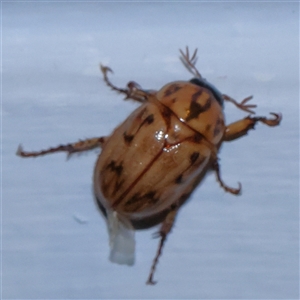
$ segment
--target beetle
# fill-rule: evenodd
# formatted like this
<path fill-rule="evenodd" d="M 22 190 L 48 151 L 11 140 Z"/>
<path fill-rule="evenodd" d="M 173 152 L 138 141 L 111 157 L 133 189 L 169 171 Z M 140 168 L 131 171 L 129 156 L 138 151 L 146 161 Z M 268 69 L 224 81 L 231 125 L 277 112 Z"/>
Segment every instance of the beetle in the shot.
<path fill-rule="evenodd" d="M 116 92 L 125 95 L 125 99 L 130 99 L 140 103 L 139 107 L 134 110 L 125 121 L 118 126 L 109 136 L 96 137 L 35 152 L 25 152 L 20 144 L 16 154 L 22 157 L 35 157 L 62 151 L 70 155 L 94 149 L 101 148 L 94 170 L 93 184 L 96 203 L 106 221 L 110 243 L 110 261 L 131 266 L 134 262 L 135 243 L 134 234 L 135 230 L 147 229 L 162 224 L 157 234 L 160 239 L 157 252 L 153 261 L 147 282 L 147 284 L 154 284 L 154 273 L 166 239 L 172 228 L 178 211 L 210 170 L 214 171 L 218 182 L 225 191 L 238 196 L 241 191 L 241 184 L 236 188 L 228 187 L 221 178 L 218 154 L 223 142 L 233 141 L 243 136 L 259 122 L 269 126 L 278 126 L 282 118 L 281 114 L 271 113 L 273 118 L 253 116 L 256 105 L 248 103 L 252 96 L 246 98 L 239 103 L 228 95 L 223 94 L 214 86 L 201 76 L 196 67 L 197 48 L 191 56 L 187 47 L 185 52 L 180 50 L 182 63 L 194 77 L 189 81 L 179 81 L 168 83 L 159 90 L 144 90 L 136 82 L 130 81 L 125 88 L 118 88 L 108 79 L 108 73 L 113 71 L 108 67 L 100 65 L 106 85 Z M 226 126 L 223 108 L 225 101 L 230 102 L 240 109 L 248 113 L 247 117 Z"/>

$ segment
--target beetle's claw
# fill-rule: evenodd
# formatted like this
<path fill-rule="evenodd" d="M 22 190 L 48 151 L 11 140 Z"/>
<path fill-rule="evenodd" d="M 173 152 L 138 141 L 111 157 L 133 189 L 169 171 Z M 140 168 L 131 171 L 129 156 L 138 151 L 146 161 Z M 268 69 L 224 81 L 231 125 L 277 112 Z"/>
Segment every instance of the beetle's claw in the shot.
<path fill-rule="evenodd" d="M 272 127 L 275 126 L 279 125 L 282 119 L 282 115 L 279 113 L 280 114 L 274 113 L 269 113 L 275 117 L 276 118 L 271 119 L 263 118 L 260 119 L 261 122 L 267 125 Z"/>
<path fill-rule="evenodd" d="M 17 156 L 21 156 L 22 157 L 24 152 L 23 149 L 22 145 L 20 143 L 17 149 L 16 154 Z"/>
<path fill-rule="evenodd" d="M 153 281 L 152 277 L 148 279 L 146 283 L 148 285 L 154 285 L 158 282 L 157 281 Z"/>
<path fill-rule="evenodd" d="M 103 64 L 100 64 L 100 68 L 101 72 L 105 75 L 108 73 L 106 72 L 109 72 L 113 73 L 113 71 L 110 67 L 102 65 Z"/>
<path fill-rule="evenodd" d="M 226 187 L 228 188 L 228 192 L 233 193 L 231 194 L 237 195 L 241 194 L 241 192 L 242 186 L 240 182 L 238 182 L 238 186 L 240 186 L 236 189 L 234 188 Z"/>

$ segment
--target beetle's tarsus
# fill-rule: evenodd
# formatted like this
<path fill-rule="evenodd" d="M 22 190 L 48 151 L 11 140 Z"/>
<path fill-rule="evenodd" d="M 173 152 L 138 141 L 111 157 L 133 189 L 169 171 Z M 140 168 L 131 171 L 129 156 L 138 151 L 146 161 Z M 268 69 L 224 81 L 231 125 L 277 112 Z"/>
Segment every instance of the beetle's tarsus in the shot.
<path fill-rule="evenodd" d="M 106 66 L 104 66 L 100 64 L 100 69 L 103 75 L 103 78 L 107 86 L 108 86 L 113 90 L 117 92 L 125 95 L 125 100 L 129 99 L 134 100 L 140 102 L 145 102 L 146 100 L 147 93 L 141 89 L 140 85 L 133 81 L 129 82 L 127 85 L 128 88 L 126 89 L 119 88 L 111 83 L 111 82 L 108 78 L 107 74 L 108 72 L 112 72 L 113 73 L 112 69 Z"/>
<path fill-rule="evenodd" d="M 255 112 L 251 109 L 257 107 L 257 105 L 253 104 L 245 104 L 253 98 L 253 96 L 249 96 L 244 99 L 239 103 L 236 100 L 229 96 L 225 94 L 222 95 L 224 100 L 232 103 L 237 107 L 242 110 L 247 112 L 251 114 L 255 114 Z"/>
<path fill-rule="evenodd" d="M 148 279 L 146 283 L 150 285 L 153 285 L 157 283 L 157 281 L 154 281 L 153 278 L 156 268 L 159 258 L 160 257 L 162 253 L 162 249 L 166 240 L 167 234 L 162 234 L 162 233 L 160 234 L 161 238 L 157 252 L 151 267 L 151 270 Z"/>
<path fill-rule="evenodd" d="M 279 125 L 282 119 L 282 115 L 281 114 L 273 113 L 269 113 L 275 117 L 276 118 L 270 119 L 265 118 L 267 117 L 259 117 L 253 118 L 256 122 L 259 121 L 267 125 L 272 127 L 275 126 Z"/>
<path fill-rule="evenodd" d="M 156 255 L 153 261 L 148 279 L 146 283 L 152 285 L 157 283 L 153 280 L 153 278 L 158 261 L 160 256 L 161 256 L 163 247 L 166 240 L 167 236 L 170 232 L 174 224 L 174 223 L 178 208 L 177 204 L 167 215 L 164 221 L 161 226 L 161 228 L 157 234 L 158 234 L 161 238 Z"/>
<path fill-rule="evenodd" d="M 242 186 L 240 182 L 238 182 L 238 188 L 233 188 L 226 185 L 221 178 L 220 172 L 220 168 L 218 163 L 219 162 L 215 161 L 213 168 L 216 173 L 217 180 L 222 188 L 227 192 L 228 192 L 235 195 L 240 195 L 241 193 Z"/>
<path fill-rule="evenodd" d="M 54 153 L 59 152 L 67 152 L 67 158 L 68 160 L 72 154 L 77 153 L 81 153 L 87 151 L 92 150 L 96 148 L 101 148 L 102 146 L 105 142 L 106 138 L 104 137 L 96 137 L 98 138 L 93 138 L 84 140 L 80 140 L 79 142 L 69 144 L 61 145 L 44 150 L 28 152 L 24 151 L 21 145 L 20 144 L 18 148 L 16 154 L 17 155 L 21 157 L 36 157 Z"/>

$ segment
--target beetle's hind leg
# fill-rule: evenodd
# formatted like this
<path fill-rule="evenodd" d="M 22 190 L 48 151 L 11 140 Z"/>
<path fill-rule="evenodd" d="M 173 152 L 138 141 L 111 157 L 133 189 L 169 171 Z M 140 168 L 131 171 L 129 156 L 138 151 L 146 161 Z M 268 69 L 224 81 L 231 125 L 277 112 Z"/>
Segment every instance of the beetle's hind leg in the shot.
<path fill-rule="evenodd" d="M 156 268 L 159 258 L 160 257 L 162 253 L 162 249 L 165 243 L 167 236 L 170 232 L 173 226 L 177 212 L 177 205 L 175 209 L 174 207 L 167 215 L 161 226 L 161 228 L 157 234 L 158 237 L 160 237 L 160 241 L 158 249 L 155 257 L 152 264 L 150 273 L 148 279 L 146 283 L 150 285 L 153 285 L 157 283 L 153 279 L 153 278 Z"/>
<path fill-rule="evenodd" d="M 219 164 L 217 160 L 215 160 L 215 162 L 213 164 L 212 169 L 216 172 L 216 176 L 217 180 L 222 188 L 227 192 L 228 192 L 235 195 L 239 195 L 241 192 L 241 184 L 242 183 L 238 182 L 239 187 L 237 188 L 233 188 L 226 185 L 221 178 L 220 172 L 220 168 Z"/>
<path fill-rule="evenodd" d="M 16 154 L 17 155 L 21 157 L 34 157 L 41 156 L 58 152 L 67 152 L 68 159 L 72 154 L 76 153 L 80 153 L 98 148 L 101 148 L 107 139 L 106 137 L 96 137 L 98 138 L 93 138 L 79 141 L 79 142 L 72 143 L 56 146 L 58 147 L 52 147 L 48 149 L 39 151 L 31 151 L 33 152 L 24 151 L 21 145 L 20 144 L 18 148 Z"/>
<path fill-rule="evenodd" d="M 109 71 L 110 72 L 113 72 L 112 69 L 106 66 L 100 65 L 100 69 L 103 75 L 103 78 L 106 84 L 113 90 L 117 92 L 125 95 L 125 100 L 130 99 L 140 102 L 145 102 L 147 99 L 148 93 L 145 91 L 141 89 L 140 85 L 133 81 L 131 81 L 127 84 L 127 88 L 123 89 L 124 88 L 119 88 L 112 84 L 107 75 Z"/>

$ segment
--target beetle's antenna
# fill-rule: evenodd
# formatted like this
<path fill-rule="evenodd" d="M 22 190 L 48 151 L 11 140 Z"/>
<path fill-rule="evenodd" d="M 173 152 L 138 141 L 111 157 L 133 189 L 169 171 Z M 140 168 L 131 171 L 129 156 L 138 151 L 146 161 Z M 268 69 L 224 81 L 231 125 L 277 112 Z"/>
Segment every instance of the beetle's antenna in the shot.
<path fill-rule="evenodd" d="M 193 74 L 194 76 L 198 78 L 202 78 L 201 74 L 200 74 L 195 65 L 196 65 L 197 59 L 197 47 L 195 50 L 191 58 L 190 59 L 189 50 L 187 46 L 186 48 L 186 53 L 184 53 L 180 48 L 179 50 L 181 54 L 180 59 L 183 64 L 189 72 Z"/>

